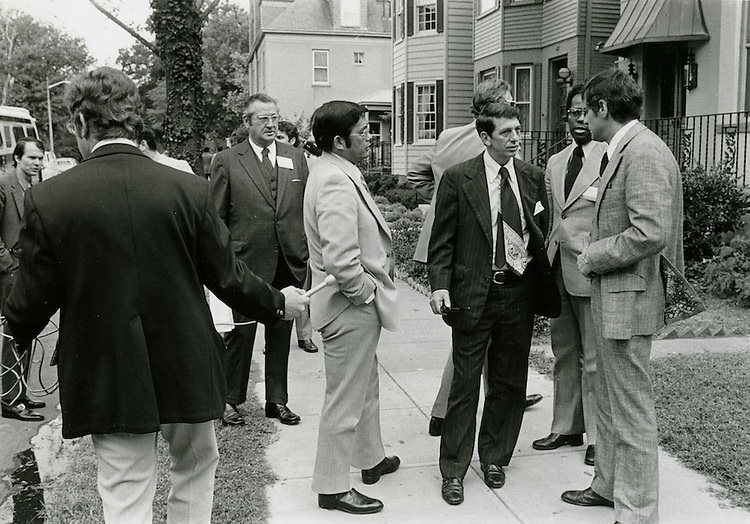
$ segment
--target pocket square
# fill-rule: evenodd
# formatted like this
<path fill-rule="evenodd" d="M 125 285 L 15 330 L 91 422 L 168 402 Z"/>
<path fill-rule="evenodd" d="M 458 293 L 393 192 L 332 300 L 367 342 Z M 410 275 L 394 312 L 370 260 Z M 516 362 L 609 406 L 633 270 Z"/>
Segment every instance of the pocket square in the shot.
<path fill-rule="evenodd" d="M 595 202 L 597 198 L 598 192 L 598 188 L 594 186 L 591 186 L 585 190 L 582 194 L 581 197 L 586 200 L 593 202 Z"/>
<path fill-rule="evenodd" d="M 538 201 L 535 205 L 534 212 L 534 216 L 535 216 L 540 213 L 545 209 L 541 201 Z"/>
<path fill-rule="evenodd" d="M 295 179 L 293 179 L 292 178 L 291 183 L 300 183 L 301 181 L 301 179 L 297 179 L 299 178 Z"/>

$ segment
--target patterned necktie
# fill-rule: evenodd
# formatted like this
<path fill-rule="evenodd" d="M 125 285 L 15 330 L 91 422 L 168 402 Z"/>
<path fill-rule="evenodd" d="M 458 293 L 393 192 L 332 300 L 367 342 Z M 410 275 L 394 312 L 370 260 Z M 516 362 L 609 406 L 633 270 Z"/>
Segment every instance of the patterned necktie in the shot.
<path fill-rule="evenodd" d="M 505 167 L 500 167 L 501 180 L 500 189 L 500 207 L 497 219 L 498 230 L 495 251 L 495 265 L 500 268 L 507 264 L 513 272 L 519 275 L 523 274 L 527 264 L 525 243 L 524 242 L 520 214 L 517 202 L 510 183 L 509 172 Z"/>
<path fill-rule="evenodd" d="M 605 152 L 601 160 L 599 171 L 600 178 L 603 174 L 608 164 L 609 160 L 607 153 Z"/>
<path fill-rule="evenodd" d="M 275 202 L 276 199 L 277 187 L 277 183 L 274 171 L 274 169 L 269 157 L 269 148 L 262 148 L 262 156 L 261 167 L 265 179 L 268 184 L 272 197 Z"/>
<path fill-rule="evenodd" d="M 565 199 L 567 199 L 570 193 L 580 171 L 583 165 L 583 158 L 584 156 L 582 146 L 578 145 L 574 150 L 569 162 L 567 173 L 565 179 L 564 191 Z"/>

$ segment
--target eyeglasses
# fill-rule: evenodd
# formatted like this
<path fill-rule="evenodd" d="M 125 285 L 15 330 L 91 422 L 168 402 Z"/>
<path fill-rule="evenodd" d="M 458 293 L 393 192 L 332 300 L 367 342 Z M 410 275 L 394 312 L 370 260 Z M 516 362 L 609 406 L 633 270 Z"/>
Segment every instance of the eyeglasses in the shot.
<path fill-rule="evenodd" d="M 578 118 L 581 116 L 585 115 L 588 110 L 583 108 L 576 108 L 574 109 L 568 109 L 567 112 L 568 116 L 575 117 L 573 118 Z"/>
<path fill-rule="evenodd" d="M 279 119 L 279 114 L 272 114 L 270 115 L 245 115 L 244 118 L 245 122 L 249 122 L 254 119 L 265 124 L 273 123 L 274 124 L 278 123 Z"/>
<path fill-rule="evenodd" d="M 372 135 L 370 133 L 369 128 L 364 128 L 361 132 L 357 133 L 351 133 L 350 136 L 359 136 L 362 138 L 366 140 L 370 138 L 371 138 Z"/>
<path fill-rule="evenodd" d="M 68 120 L 65 125 L 65 129 L 71 134 L 73 135 L 77 135 L 77 131 L 75 125 L 73 116 L 72 118 Z"/>

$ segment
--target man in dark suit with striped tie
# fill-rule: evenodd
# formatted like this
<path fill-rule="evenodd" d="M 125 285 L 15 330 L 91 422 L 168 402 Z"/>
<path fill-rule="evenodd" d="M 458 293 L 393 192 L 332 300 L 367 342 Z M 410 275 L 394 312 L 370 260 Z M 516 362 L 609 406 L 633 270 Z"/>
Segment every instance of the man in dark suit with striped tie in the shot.
<path fill-rule="evenodd" d="M 435 219 L 432 230 L 428 258 L 429 276 L 432 293 L 430 301 L 434 313 L 441 314 L 453 330 L 453 360 L 455 369 L 441 441 L 440 454 L 443 500 L 452 505 L 463 503 L 463 479 L 472 458 L 481 371 L 486 354 L 488 362 L 488 385 L 478 443 L 479 455 L 485 482 L 490 488 L 501 488 L 505 481 L 504 467 L 509 463 L 519 433 L 524 409 L 528 362 L 534 313 L 550 316 L 559 315 L 560 301 L 544 250 L 544 240 L 547 230 L 548 210 L 543 171 L 514 157 L 520 145 L 519 110 L 511 103 L 500 101 L 486 104 L 477 115 L 476 128 L 486 149 L 481 155 L 448 169 L 443 175 L 436 199 Z"/>

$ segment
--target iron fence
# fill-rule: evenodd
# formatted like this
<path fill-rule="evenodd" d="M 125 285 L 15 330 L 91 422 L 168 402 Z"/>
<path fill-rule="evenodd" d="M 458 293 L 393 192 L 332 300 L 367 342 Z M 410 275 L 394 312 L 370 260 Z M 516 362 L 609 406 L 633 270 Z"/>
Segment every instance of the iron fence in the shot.
<path fill-rule="evenodd" d="M 663 139 L 673 153 L 682 171 L 699 165 L 708 168 L 717 165 L 722 165 L 732 173 L 740 184 L 747 186 L 750 181 L 750 173 L 748 173 L 748 125 L 750 118 L 750 112 L 738 112 L 644 120 L 643 123 Z"/>
<path fill-rule="evenodd" d="M 387 141 L 373 141 L 370 145 L 367 158 L 359 164 L 362 171 L 367 172 L 380 171 L 380 174 L 391 174 L 392 158 L 391 142 Z"/>
<path fill-rule="evenodd" d="M 563 149 L 569 144 L 571 139 L 567 133 L 555 131 L 528 131 L 523 133 L 521 143 L 520 157 L 527 162 L 539 167 L 545 169 L 550 156 L 557 153 Z"/>

